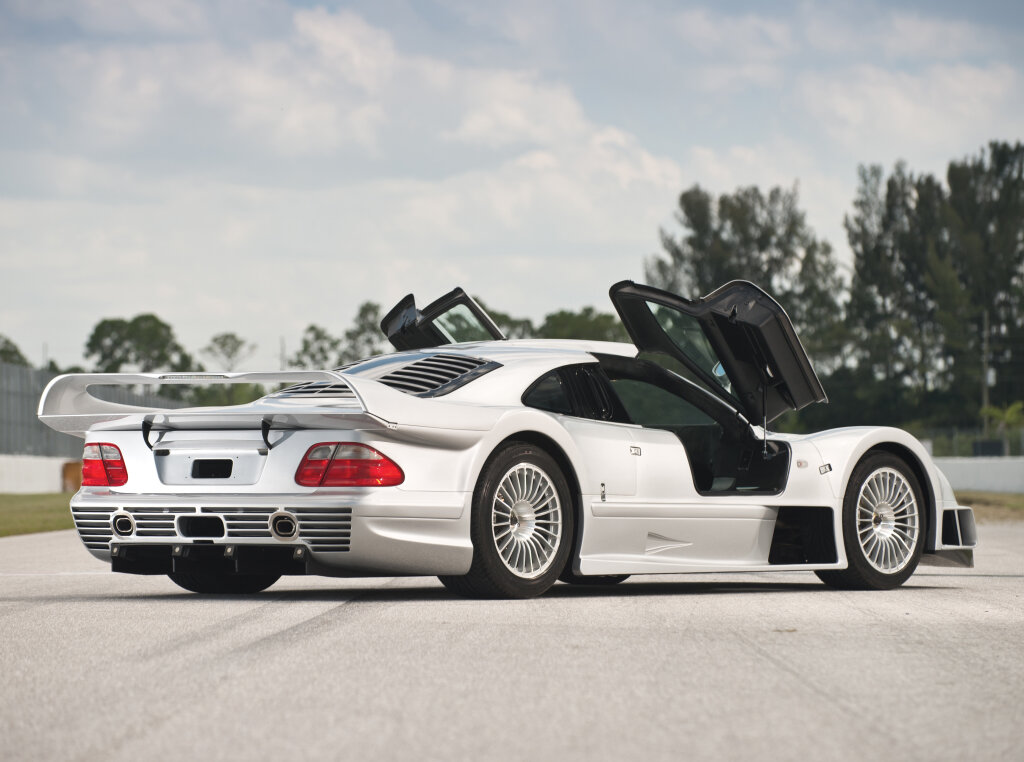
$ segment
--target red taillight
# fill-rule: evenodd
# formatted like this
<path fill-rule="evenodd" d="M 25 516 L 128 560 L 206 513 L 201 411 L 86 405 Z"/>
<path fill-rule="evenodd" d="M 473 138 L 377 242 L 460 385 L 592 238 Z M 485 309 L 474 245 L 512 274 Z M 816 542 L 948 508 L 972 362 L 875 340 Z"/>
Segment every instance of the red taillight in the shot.
<path fill-rule="evenodd" d="M 83 454 L 82 479 L 82 486 L 123 486 L 127 481 L 127 470 L 121 453 L 118 447 L 109 443 L 86 443 Z"/>
<path fill-rule="evenodd" d="M 297 470 L 295 480 L 300 485 L 309 487 L 330 486 L 394 486 L 404 482 L 404 473 L 397 464 L 373 448 L 357 443 L 320 443 L 309 448 Z"/>

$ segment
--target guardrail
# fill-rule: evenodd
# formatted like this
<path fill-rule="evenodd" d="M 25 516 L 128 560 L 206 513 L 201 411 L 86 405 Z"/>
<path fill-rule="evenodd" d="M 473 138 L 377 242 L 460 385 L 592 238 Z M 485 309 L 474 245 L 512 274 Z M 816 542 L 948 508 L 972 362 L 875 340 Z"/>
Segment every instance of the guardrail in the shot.
<path fill-rule="evenodd" d="M 42 424 L 38 419 L 37 413 L 40 397 L 47 383 L 59 374 L 0 362 L 0 454 L 11 455 L 29 455 L 80 459 L 82 452 L 82 441 L 78 438 L 59 433 Z M 112 402 L 153 407 L 181 407 L 184 403 L 153 394 L 139 393 L 128 389 L 111 387 L 103 389 L 102 396 Z"/>

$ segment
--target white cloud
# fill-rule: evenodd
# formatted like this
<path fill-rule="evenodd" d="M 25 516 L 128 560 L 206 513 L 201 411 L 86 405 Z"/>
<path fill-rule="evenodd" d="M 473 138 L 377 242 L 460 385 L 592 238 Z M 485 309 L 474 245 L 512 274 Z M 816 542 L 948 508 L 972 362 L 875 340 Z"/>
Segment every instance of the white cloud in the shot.
<path fill-rule="evenodd" d="M 992 52 L 992 36 L 975 24 L 960 20 L 951 20 L 924 17 L 920 14 L 894 11 L 884 23 L 878 35 L 884 53 L 893 58 L 912 58 L 930 60 L 953 60 L 974 55 Z"/>
<path fill-rule="evenodd" d="M 449 139 L 491 147 L 497 147 L 522 143 L 543 144 L 575 138 L 586 133 L 589 128 L 580 105 L 564 85 L 542 83 L 535 75 L 521 72 L 483 70 L 462 73 L 459 87 L 465 94 L 467 108 L 457 128 L 445 134 Z"/>
<path fill-rule="evenodd" d="M 1 319 L 11 336 L 46 336 L 59 362 L 77 362 L 89 329 L 102 317 L 154 311 L 174 326 L 187 347 L 199 348 L 215 330 L 233 330 L 262 346 L 254 362 L 276 364 L 277 336 L 297 337 L 310 321 L 342 330 L 362 300 L 395 301 L 413 286 L 424 300 L 461 283 L 499 308 L 536 317 L 560 307 L 602 303 L 610 278 L 636 276 L 683 178 L 675 162 L 645 149 L 634 134 L 590 119 L 569 86 L 531 71 L 473 67 L 398 49 L 392 37 L 349 11 L 296 11 L 293 30 L 246 45 L 226 45 L 214 39 L 169 41 L 153 46 L 111 41 L 22 49 L 16 77 L 25 123 L 55 134 L 16 154 L 0 154 L 4 167 L 34 178 L 33 198 L 0 199 Z M 417 161 L 430 166 L 433 152 L 469 153 L 475 159 L 424 171 L 420 164 L 392 164 L 369 179 L 351 179 L 343 172 L 349 157 L 385 162 L 415 144 Z M 30 77 L 55 92 L 65 113 L 53 120 L 24 90 Z M 328 164 L 309 184 L 290 181 L 287 162 L 310 157 Z M 46 293 L 66 329 L 33 320 L 33 293 Z M 177 151 L 187 163 L 171 171 L 130 160 L 135 152 L 166 160 Z M 237 156 L 252 168 L 244 182 L 219 155 Z M 285 169 L 263 169 L 268 160 L 283 159 Z M 47 262 L 46 275 L 32 263 Z"/>
<path fill-rule="evenodd" d="M 874 65 L 863 65 L 829 75 L 809 74 L 802 77 L 799 88 L 803 103 L 808 112 L 841 147 L 862 162 L 891 162 L 898 157 L 930 163 L 955 158 L 967 148 L 973 150 L 995 136 L 1010 140 L 1020 137 L 1020 128 L 1024 126 L 1024 107 L 1019 98 L 1022 83 L 1020 73 L 1007 65 L 978 66 L 962 65 L 933 65 L 917 73 L 887 70 Z M 997 125 L 1017 125 L 1017 135 L 993 133 Z"/>
<path fill-rule="evenodd" d="M 1021 65 L 985 52 L 994 36 L 978 25 L 875 9 L 852 22 L 830 8 L 740 15 L 654 3 L 504 4 L 497 9 L 455 0 L 455 9 L 407 7 L 385 23 L 381 13 L 291 6 L 277 0 L 151 3 L 148 7 L 84 0 L 65 4 L 23 3 L 14 11 L 22 27 L 43 31 L 0 41 L 0 325 L 27 348 L 48 340 L 59 362 L 77 362 L 88 331 L 99 318 L 155 310 L 195 350 L 216 330 L 234 330 L 262 347 L 253 364 L 275 365 L 279 335 L 294 341 L 309 321 L 343 330 L 361 301 L 393 302 L 413 288 L 425 300 L 459 283 L 500 309 L 537 318 L 554 309 L 592 304 L 608 310 L 604 295 L 611 279 L 638 277 L 682 189 L 697 181 L 714 192 L 799 183 L 802 204 L 815 231 L 843 251 L 842 218 L 853 196 L 856 163 L 905 159 L 925 172 L 992 139 L 1021 137 Z M 69 19 L 75 32 L 51 42 Z"/>
<path fill-rule="evenodd" d="M 206 33 L 210 28 L 205 4 L 184 0 L 137 1 L 81 0 L 69 3 L 62 0 L 12 0 L 10 9 L 23 18 L 45 21 L 70 21 L 85 30 L 109 34 L 137 34 L 152 33 L 173 35 Z"/>
<path fill-rule="evenodd" d="M 710 12 L 704 9 L 693 9 L 680 12 L 675 17 L 672 24 L 683 47 L 683 56 L 689 59 L 696 53 L 700 58 L 692 65 L 693 75 L 690 84 L 703 92 L 718 94 L 751 87 L 776 86 L 782 81 L 784 60 L 796 51 L 789 23 L 751 14 L 736 16 Z"/>
<path fill-rule="evenodd" d="M 977 22 L 960 19 L 948 19 L 895 9 L 879 13 L 866 12 L 861 6 L 853 5 L 846 8 L 812 6 L 799 17 L 803 39 L 810 48 L 834 58 L 842 57 L 876 61 L 927 62 L 955 61 L 970 57 L 988 58 L 1011 51 L 1020 41 L 1013 42 L 1010 31 L 987 27 Z"/>
<path fill-rule="evenodd" d="M 749 14 L 740 17 L 708 12 L 705 8 L 681 11 L 674 19 L 674 25 L 682 42 L 709 57 L 750 61 L 775 61 L 793 52 L 794 46 L 789 24 L 770 18 Z"/>
<path fill-rule="evenodd" d="M 311 42 L 316 49 L 323 64 L 323 74 L 338 76 L 370 93 L 378 91 L 393 75 L 397 62 L 397 56 L 391 37 L 385 32 L 370 25 L 353 12 L 343 10 L 337 13 L 332 13 L 321 7 L 312 10 L 296 12 L 294 18 L 295 29 L 300 37 Z"/>

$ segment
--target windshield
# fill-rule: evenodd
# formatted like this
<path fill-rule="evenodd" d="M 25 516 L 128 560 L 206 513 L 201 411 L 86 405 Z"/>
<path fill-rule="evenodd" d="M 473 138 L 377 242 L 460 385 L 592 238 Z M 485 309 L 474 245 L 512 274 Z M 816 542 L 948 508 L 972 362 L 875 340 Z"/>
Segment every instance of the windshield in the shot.
<path fill-rule="evenodd" d="M 733 394 L 732 384 L 726 375 L 718 358 L 704 332 L 698 319 L 674 309 L 649 301 L 647 305 L 660 326 L 670 338 L 697 366 L 711 377 L 729 394 Z"/>

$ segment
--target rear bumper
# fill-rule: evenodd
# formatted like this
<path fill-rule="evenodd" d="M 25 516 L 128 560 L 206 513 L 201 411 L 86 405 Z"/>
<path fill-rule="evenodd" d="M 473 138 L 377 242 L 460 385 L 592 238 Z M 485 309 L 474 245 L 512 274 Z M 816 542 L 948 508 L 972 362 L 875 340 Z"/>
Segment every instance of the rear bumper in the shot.
<path fill-rule="evenodd" d="M 331 576 L 370 576 L 464 574 L 473 562 L 469 528 L 471 493 L 393 493 L 394 501 L 381 500 L 380 489 L 367 502 L 357 493 L 342 495 L 181 496 L 163 495 L 123 495 L 82 490 L 71 501 L 72 515 L 84 545 L 95 557 L 111 563 L 115 571 L 144 574 L 161 574 L 204 566 L 246 573 L 273 571 L 284 574 L 315 574 Z M 284 514 L 296 524 L 295 536 L 281 537 L 271 527 L 272 517 Z M 115 523 L 120 518 L 120 526 L 131 531 L 116 531 Z"/>

